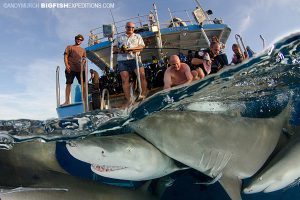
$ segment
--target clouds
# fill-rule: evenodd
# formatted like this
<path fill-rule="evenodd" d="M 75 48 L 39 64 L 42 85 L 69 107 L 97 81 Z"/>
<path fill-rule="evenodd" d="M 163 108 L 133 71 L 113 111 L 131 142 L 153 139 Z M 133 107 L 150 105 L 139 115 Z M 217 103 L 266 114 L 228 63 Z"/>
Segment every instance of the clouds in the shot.
<path fill-rule="evenodd" d="M 247 16 L 240 21 L 240 24 L 237 31 L 238 34 L 242 34 L 248 30 L 251 25 L 252 21 L 252 17 L 251 19 L 250 15 Z"/>
<path fill-rule="evenodd" d="M 55 109 L 56 107 L 55 90 L 55 68 L 59 61 L 50 61 L 46 59 L 36 59 L 31 63 L 20 68 L 16 72 L 12 74 L 12 79 L 16 80 L 11 85 L 11 87 L 22 87 L 22 91 L 16 91 L 12 88 L 10 92 L 2 93 L 0 95 L 0 119 L 26 118 L 33 119 L 46 119 L 52 117 L 56 117 L 56 113 Z"/>

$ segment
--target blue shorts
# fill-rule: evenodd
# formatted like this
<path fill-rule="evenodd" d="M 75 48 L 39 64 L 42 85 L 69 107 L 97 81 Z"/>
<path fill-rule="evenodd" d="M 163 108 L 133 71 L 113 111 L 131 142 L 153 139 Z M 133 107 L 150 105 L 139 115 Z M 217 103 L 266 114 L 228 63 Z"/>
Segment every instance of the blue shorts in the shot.
<path fill-rule="evenodd" d="M 118 71 L 119 73 L 123 71 L 126 71 L 131 72 L 135 70 L 136 68 L 136 61 L 135 59 L 131 59 L 131 60 L 118 61 Z M 140 61 L 139 63 L 138 61 L 139 67 L 143 67 L 142 63 Z"/>

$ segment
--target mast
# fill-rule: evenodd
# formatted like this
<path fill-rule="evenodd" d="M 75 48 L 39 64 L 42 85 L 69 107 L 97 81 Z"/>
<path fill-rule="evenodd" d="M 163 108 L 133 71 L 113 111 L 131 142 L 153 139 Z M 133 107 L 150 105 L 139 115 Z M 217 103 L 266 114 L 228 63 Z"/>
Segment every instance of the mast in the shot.
<path fill-rule="evenodd" d="M 156 20 L 156 25 L 158 30 L 157 30 L 156 35 L 156 39 L 158 50 L 158 52 L 159 60 L 163 59 L 162 58 L 162 41 L 160 29 L 160 25 L 159 22 L 157 9 L 155 3 L 153 3 L 154 12 Z"/>

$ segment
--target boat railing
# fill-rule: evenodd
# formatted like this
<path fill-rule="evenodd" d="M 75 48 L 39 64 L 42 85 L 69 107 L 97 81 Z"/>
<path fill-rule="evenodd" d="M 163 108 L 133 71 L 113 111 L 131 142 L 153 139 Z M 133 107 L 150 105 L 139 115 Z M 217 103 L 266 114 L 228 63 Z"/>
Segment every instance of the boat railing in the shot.
<path fill-rule="evenodd" d="M 118 21 L 114 21 L 110 24 L 113 25 L 115 32 L 115 36 L 125 33 L 125 25 L 128 21 L 134 22 L 136 26 L 135 29 L 137 31 L 144 29 L 142 30 L 149 30 L 149 25 L 148 15 L 139 15 L 136 17 L 134 17 Z M 105 41 L 109 41 L 108 40 L 107 36 L 106 38 L 103 31 L 103 26 L 95 28 L 91 30 L 90 29 L 89 40 L 88 45 L 91 46 L 98 43 Z M 120 30 L 124 30 L 124 31 L 120 31 Z"/>
<path fill-rule="evenodd" d="M 114 21 L 110 24 L 114 27 L 115 31 L 114 38 L 121 34 L 125 33 L 125 26 L 128 21 L 134 22 L 136 27 L 135 26 L 135 31 L 137 32 L 150 31 L 152 26 L 155 25 L 158 21 L 155 16 L 152 10 L 147 14 L 143 15 L 139 15 L 135 17 L 125 19 L 118 21 Z M 161 28 L 176 27 L 180 26 L 195 25 L 199 24 L 194 16 L 191 17 L 192 9 L 184 10 L 172 11 L 168 8 L 170 18 L 163 22 L 159 22 Z M 104 35 L 102 26 L 90 29 L 88 47 L 105 41 L 109 41 L 109 39 Z M 223 24 L 223 19 L 216 19 L 216 18 L 212 20 L 207 18 L 200 24 Z"/>
<path fill-rule="evenodd" d="M 84 58 L 82 58 L 81 61 L 81 90 L 82 100 L 84 107 L 84 112 L 88 112 L 89 111 L 88 96 L 88 67 L 87 60 Z M 83 73 L 85 73 L 85 80 L 83 80 Z"/>
<path fill-rule="evenodd" d="M 57 107 L 61 106 L 60 105 L 60 83 L 59 79 L 60 79 L 59 75 L 60 71 L 60 67 L 58 66 L 57 65 L 56 72 L 56 97 Z"/>
<path fill-rule="evenodd" d="M 235 37 L 237 44 L 240 50 L 241 48 L 241 51 L 243 46 L 243 49 L 245 54 L 246 55 L 242 54 L 243 58 L 249 58 L 248 52 L 245 45 L 243 40 L 241 36 L 242 35 L 236 34 Z M 241 46 L 242 44 L 242 47 Z"/>

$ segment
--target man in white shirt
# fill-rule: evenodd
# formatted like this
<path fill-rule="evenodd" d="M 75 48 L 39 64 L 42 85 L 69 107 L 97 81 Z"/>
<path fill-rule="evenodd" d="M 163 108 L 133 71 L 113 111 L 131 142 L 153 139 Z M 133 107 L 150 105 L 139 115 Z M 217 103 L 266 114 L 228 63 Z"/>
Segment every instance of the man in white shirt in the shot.
<path fill-rule="evenodd" d="M 131 105 L 135 101 L 131 97 L 130 93 L 129 72 L 134 71 L 137 75 L 136 58 L 136 53 L 139 57 L 140 52 L 145 46 L 144 42 L 142 38 L 139 34 L 134 33 L 134 28 L 135 26 L 133 22 L 126 22 L 126 32 L 122 35 L 116 38 L 115 45 L 118 49 L 117 62 L 118 60 L 118 70 L 120 73 L 122 80 L 122 85 L 124 94 L 127 101 L 125 105 L 126 107 Z M 147 89 L 147 85 L 144 68 L 141 62 L 138 58 L 140 78 L 141 82 L 142 92 L 140 99 L 144 99 L 146 97 Z"/>

